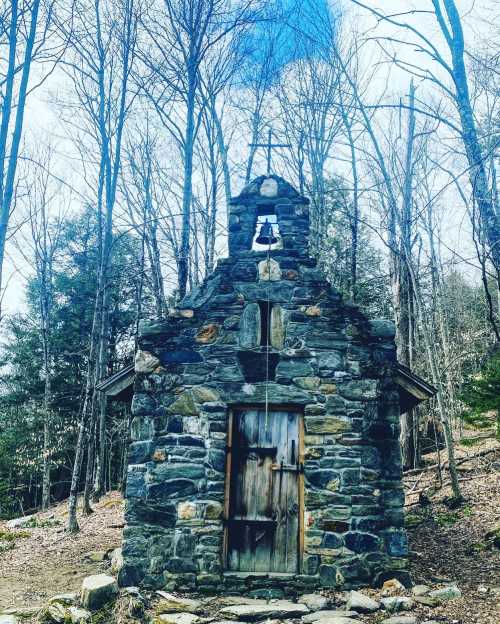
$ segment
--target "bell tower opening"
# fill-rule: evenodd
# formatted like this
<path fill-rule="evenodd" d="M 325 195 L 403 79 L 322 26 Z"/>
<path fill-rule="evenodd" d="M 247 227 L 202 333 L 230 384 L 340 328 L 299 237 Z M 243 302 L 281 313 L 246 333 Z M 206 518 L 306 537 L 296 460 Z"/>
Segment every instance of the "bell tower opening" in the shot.
<path fill-rule="evenodd" d="M 278 220 L 273 207 L 269 207 L 269 211 L 260 211 L 256 225 L 252 245 L 252 251 L 264 251 L 282 248 Z"/>

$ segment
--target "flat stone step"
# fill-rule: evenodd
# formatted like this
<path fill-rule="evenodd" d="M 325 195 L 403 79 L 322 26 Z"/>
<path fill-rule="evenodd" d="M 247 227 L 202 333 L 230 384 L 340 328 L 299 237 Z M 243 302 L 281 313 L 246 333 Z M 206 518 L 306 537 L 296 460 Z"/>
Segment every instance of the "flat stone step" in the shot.
<path fill-rule="evenodd" d="M 309 613 L 309 609 L 304 604 L 281 600 L 278 600 L 263 604 L 248 603 L 244 604 L 227 606 L 220 610 L 220 614 L 228 619 L 242 620 L 246 622 L 251 621 L 258 621 L 266 619 L 281 619 L 299 617 Z"/>
<path fill-rule="evenodd" d="M 356 618 L 360 616 L 356 611 L 350 610 L 344 610 L 338 609 L 336 610 L 329 610 L 317 611 L 313 613 L 310 613 L 302 617 L 302 621 L 306 624 L 310 624 L 316 622 L 323 624 L 323 620 L 327 619 L 343 617 L 344 618 Z"/>

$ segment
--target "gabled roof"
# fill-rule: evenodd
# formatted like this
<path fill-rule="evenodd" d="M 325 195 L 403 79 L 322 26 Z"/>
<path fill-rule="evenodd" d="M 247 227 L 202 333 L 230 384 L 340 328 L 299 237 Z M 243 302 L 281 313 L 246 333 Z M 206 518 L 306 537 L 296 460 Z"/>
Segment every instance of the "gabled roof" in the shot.
<path fill-rule="evenodd" d="M 437 390 L 423 379 L 414 373 L 407 367 L 399 363 L 397 366 L 396 382 L 399 387 L 400 412 L 404 413 L 411 409 L 420 403 L 431 398 L 436 394 Z M 130 364 L 97 385 L 97 390 L 102 391 L 113 400 L 128 402 L 132 400 L 133 392 L 133 384 L 135 376 L 134 368 L 134 364 Z"/>

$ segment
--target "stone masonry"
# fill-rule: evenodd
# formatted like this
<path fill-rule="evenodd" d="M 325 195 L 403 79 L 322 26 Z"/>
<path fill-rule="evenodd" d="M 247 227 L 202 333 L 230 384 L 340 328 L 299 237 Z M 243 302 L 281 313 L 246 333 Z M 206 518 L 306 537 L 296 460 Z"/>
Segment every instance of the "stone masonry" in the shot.
<path fill-rule="evenodd" d="M 258 595 L 264 590 L 299 592 L 318 587 L 354 588 L 405 574 L 407 543 L 403 525 L 403 497 L 399 441 L 399 403 L 394 378 L 396 360 L 393 324 L 384 320 L 368 320 L 356 306 L 343 301 L 339 293 L 328 284 L 308 254 L 308 201 L 278 176 L 259 177 L 231 201 L 229 221 L 229 257 L 220 261 L 212 275 L 163 321 L 141 322 L 137 356 L 126 494 L 126 524 L 123 551 L 125 564 L 119 576 L 121 585 Z M 271 301 L 268 401 L 270 405 L 292 405 L 304 415 L 304 540 L 300 574 L 287 578 L 225 573 L 223 554 L 225 480 L 228 412 L 231 406 L 264 405 L 266 347 L 261 345 L 261 302 Z M 258 216 L 276 214 L 282 246 L 270 253 L 251 250 Z"/>

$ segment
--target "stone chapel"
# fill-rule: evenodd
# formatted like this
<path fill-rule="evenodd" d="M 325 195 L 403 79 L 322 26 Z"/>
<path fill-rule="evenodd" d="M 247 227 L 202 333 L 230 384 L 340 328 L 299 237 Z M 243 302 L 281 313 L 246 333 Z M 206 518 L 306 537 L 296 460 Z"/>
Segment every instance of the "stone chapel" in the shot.
<path fill-rule="evenodd" d="M 258 177 L 231 201 L 229 219 L 229 257 L 221 260 L 206 281 L 163 321 L 142 322 L 135 363 L 123 550 L 124 560 L 120 584 L 211 593 L 244 593 L 256 596 L 298 593 L 320 587 L 353 588 L 395 577 L 405 580 L 407 541 L 404 525 L 399 432 L 399 413 L 432 395 L 434 389 L 397 363 L 392 321 L 370 320 L 329 285 L 308 252 L 309 202 L 285 181 L 275 175 Z M 256 250 L 255 238 L 267 218 L 273 230 L 268 246 Z"/>

